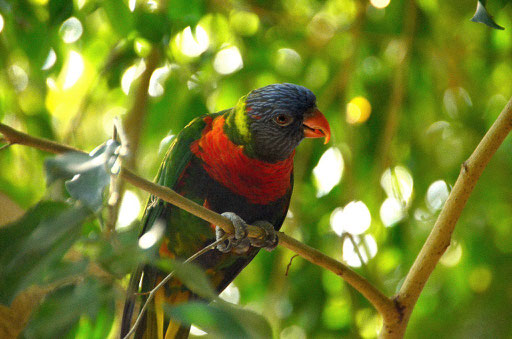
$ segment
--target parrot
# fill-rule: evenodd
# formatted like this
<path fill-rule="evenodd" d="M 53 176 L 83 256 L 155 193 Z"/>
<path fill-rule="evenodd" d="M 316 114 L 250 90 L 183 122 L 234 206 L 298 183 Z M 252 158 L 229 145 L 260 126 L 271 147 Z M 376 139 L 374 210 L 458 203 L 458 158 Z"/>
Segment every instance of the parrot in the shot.
<path fill-rule="evenodd" d="M 302 86 L 288 83 L 270 85 L 253 90 L 238 100 L 234 107 L 215 113 L 210 113 L 197 117 L 179 132 L 170 145 L 156 177 L 156 183 L 170 188 L 197 203 L 228 218 L 233 223 L 235 232 L 217 246 L 194 260 L 206 273 L 217 293 L 221 293 L 256 255 L 261 248 L 271 251 L 277 246 L 278 240 L 277 234 L 287 214 L 293 187 L 293 161 L 296 148 L 304 138 L 323 138 L 326 144 L 331 138 L 329 122 L 316 106 L 316 98 L 312 91 Z M 141 221 L 141 236 L 160 227 L 163 232 L 157 255 L 160 259 L 175 259 L 184 260 L 226 235 L 222 229 L 151 195 Z M 172 278 L 164 287 L 158 290 L 135 332 L 135 338 L 187 338 L 191 326 L 174 321 L 163 313 L 163 303 L 174 305 L 199 299 L 176 278 Z M 147 297 L 144 293 L 153 289 L 168 274 L 149 264 L 141 264 L 131 275 L 121 323 L 121 339 L 125 336 L 133 325 L 134 311 L 137 297 L 144 302 Z M 264 239 L 248 238 L 246 228 L 248 224 L 260 227 L 266 235 Z"/>

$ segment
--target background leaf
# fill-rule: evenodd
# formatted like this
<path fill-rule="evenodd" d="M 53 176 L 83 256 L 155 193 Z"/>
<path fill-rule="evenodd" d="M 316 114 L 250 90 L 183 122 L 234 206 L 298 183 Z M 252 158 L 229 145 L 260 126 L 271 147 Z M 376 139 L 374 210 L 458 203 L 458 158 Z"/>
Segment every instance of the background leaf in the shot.
<path fill-rule="evenodd" d="M 78 238 L 81 230 L 81 225 L 90 213 L 86 208 L 79 206 L 70 206 L 64 203 L 42 202 L 29 210 L 21 219 L 0 229 L 0 247 L 3 251 L 0 255 L 0 297 L 0 302 L 9 305 L 18 292 L 34 284 L 40 284 L 47 281 L 51 276 L 51 268 L 59 263 L 62 257 Z"/>
<path fill-rule="evenodd" d="M 252 311 L 242 309 L 233 305 L 215 302 L 211 304 L 207 304 L 199 302 L 192 302 L 178 306 L 166 308 L 167 313 L 172 317 L 182 322 L 194 324 L 207 332 L 214 337 L 251 338 L 268 338 L 272 337 L 272 331 L 267 321 L 260 315 Z"/>

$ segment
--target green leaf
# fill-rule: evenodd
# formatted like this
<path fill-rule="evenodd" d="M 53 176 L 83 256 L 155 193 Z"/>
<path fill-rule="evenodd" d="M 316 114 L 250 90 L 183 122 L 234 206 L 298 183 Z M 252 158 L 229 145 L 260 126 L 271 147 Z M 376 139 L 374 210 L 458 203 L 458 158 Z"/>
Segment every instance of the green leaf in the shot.
<path fill-rule="evenodd" d="M 44 302 L 34 314 L 24 332 L 26 338 L 106 338 L 112 329 L 115 311 L 115 306 L 112 286 L 107 285 L 96 279 L 92 278 L 88 278 L 79 284 L 67 286 L 59 289 L 47 296 Z"/>
<path fill-rule="evenodd" d="M 168 6 L 167 10 L 167 14 L 168 18 L 172 21 L 173 27 L 177 29 L 181 29 L 187 26 L 194 26 L 198 23 L 202 16 L 204 12 L 204 4 L 200 1 L 196 1 L 180 0 L 178 1 L 173 1 L 172 5 Z"/>
<path fill-rule="evenodd" d="M 198 266 L 192 263 L 185 263 L 177 261 L 172 261 L 166 260 L 160 262 L 159 267 L 169 272 L 173 271 L 176 277 L 180 279 L 182 283 L 194 293 L 203 298 L 209 300 L 213 300 L 217 298 L 217 294 L 205 272 Z"/>
<path fill-rule="evenodd" d="M 49 184 L 59 178 L 67 180 L 65 184 L 69 193 L 74 199 L 82 201 L 87 207 L 96 212 L 100 210 L 102 206 L 104 188 L 110 183 L 110 171 L 112 167 L 117 159 L 117 152 L 119 144 L 113 140 L 109 140 L 104 144 L 100 146 L 88 155 L 79 153 L 70 152 L 47 160 L 45 164 L 47 175 L 47 180 Z"/>
<path fill-rule="evenodd" d="M 492 17 L 487 11 L 485 7 L 486 1 L 478 0 L 477 5 L 476 11 L 474 15 L 471 19 L 471 21 L 478 23 L 482 23 L 492 28 L 500 30 L 504 30 L 504 27 L 500 26 L 496 24 Z"/>
<path fill-rule="evenodd" d="M 73 0 L 50 0 L 48 4 L 50 16 L 50 25 L 58 25 L 65 20 L 71 16 L 73 12 Z"/>
<path fill-rule="evenodd" d="M 132 14 L 124 1 L 116 0 L 107 0 L 102 3 L 104 9 L 107 15 L 108 20 L 110 21 L 110 25 L 114 31 L 122 37 L 127 37 L 133 29 L 133 14 Z"/>
<path fill-rule="evenodd" d="M 169 34 L 170 28 L 169 22 L 165 14 L 158 12 L 148 12 L 142 8 L 136 9 L 135 24 L 137 30 L 142 37 L 154 43 L 158 43 L 162 40 L 165 35 Z"/>
<path fill-rule="evenodd" d="M 173 307 L 169 306 L 165 307 L 166 312 L 173 318 L 183 323 L 189 324 L 193 324 L 205 331 L 211 336 L 226 338 L 272 338 L 272 330 L 266 319 L 260 315 L 256 313 L 225 302 L 216 302 L 209 304 L 198 302 L 192 302 Z"/>
<path fill-rule="evenodd" d="M 52 269 L 59 263 L 62 257 L 78 238 L 81 230 L 80 225 L 90 214 L 89 210 L 82 206 L 71 206 L 67 204 L 55 202 L 41 202 L 30 210 L 18 221 L 0 229 L 0 246 L 1 250 L 0 259 L 0 303 L 9 304 L 17 293 L 31 285 L 45 283 L 45 278 L 52 273 Z"/>

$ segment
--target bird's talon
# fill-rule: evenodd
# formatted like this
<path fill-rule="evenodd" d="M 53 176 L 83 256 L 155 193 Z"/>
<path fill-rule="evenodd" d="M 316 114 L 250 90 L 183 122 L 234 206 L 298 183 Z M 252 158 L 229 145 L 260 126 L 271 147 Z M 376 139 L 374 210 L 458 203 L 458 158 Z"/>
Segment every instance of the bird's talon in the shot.
<path fill-rule="evenodd" d="M 275 230 L 273 225 L 266 221 L 257 221 L 252 225 L 262 228 L 266 234 L 264 238 L 262 239 L 248 237 L 247 224 L 243 219 L 234 213 L 230 212 L 221 213 L 233 223 L 234 229 L 234 235 L 231 236 L 225 241 L 216 246 L 218 250 L 224 253 L 230 252 L 232 249 L 235 253 L 240 254 L 244 253 L 251 247 L 263 248 L 271 252 L 277 246 L 278 242 L 277 232 Z M 226 234 L 224 230 L 217 226 L 216 229 L 216 237 L 218 241 L 221 238 Z"/>

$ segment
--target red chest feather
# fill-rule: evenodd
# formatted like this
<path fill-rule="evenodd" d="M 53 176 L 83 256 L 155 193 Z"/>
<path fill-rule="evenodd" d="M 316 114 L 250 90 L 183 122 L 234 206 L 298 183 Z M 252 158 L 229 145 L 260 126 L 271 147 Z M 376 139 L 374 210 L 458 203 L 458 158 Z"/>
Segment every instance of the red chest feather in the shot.
<path fill-rule="evenodd" d="M 290 179 L 293 168 L 293 153 L 288 159 L 275 163 L 270 163 L 247 157 L 243 151 L 243 147 L 232 143 L 224 133 L 223 128 L 225 121 L 223 117 L 218 117 L 214 120 L 208 116 L 205 120 L 207 125 L 201 138 L 191 144 L 191 150 L 198 158 L 202 159 L 204 168 L 211 177 L 225 186 L 233 192 L 246 198 L 253 204 L 268 204 L 284 196 L 290 188 Z"/>

